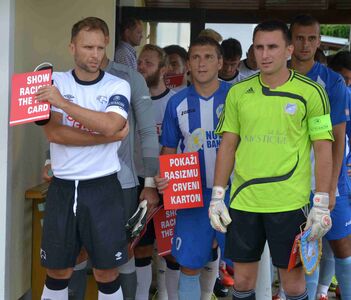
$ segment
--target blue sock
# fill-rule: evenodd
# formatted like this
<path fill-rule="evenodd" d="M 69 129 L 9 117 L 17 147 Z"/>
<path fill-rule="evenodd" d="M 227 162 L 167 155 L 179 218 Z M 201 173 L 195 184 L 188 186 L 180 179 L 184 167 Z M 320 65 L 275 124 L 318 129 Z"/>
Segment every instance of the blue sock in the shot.
<path fill-rule="evenodd" d="M 199 280 L 200 274 L 190 276 L 180 272 L 179 281 L 179 285 L 178 292 L 179 300 L 189 300 L 200 299 L 201 295 L 200 282 Z"/>
<path fill-rule="evenodd" d="M 335 266 L 334 255 L 329 243 L 325 238 L 323 238 L 323 242 L 322 255 L 320 263 L 320 265 L 319 284 L 325 286 L 329 286 L 335 273 Z"/>
<path fill-rule="evenodd" d="M 335 257 L 335 271 L 338 283 L 340 288 L 341 294 L 342 299 L 351 299 L 351 255 L 350 257 L 344 258 L 343 259 Z"/>
<path fill-rule="evenodd" d="M 317 266 L 317 267 L 313 274 L 309 275 L 305 275 L 307 292 L 308 292 L 308 299 L 315 299 L 316 297 L 317 288 L 319 276 L 319 266 Z"/>

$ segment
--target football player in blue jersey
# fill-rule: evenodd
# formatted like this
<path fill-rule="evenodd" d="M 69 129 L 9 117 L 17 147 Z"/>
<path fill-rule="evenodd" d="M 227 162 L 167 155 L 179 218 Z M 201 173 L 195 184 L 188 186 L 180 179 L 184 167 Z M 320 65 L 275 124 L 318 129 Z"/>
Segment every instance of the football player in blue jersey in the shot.
<path fill-rule="evenodd" d="M 333 209 L 331 215 L 333 223 L 332 229 L 324 236 L 328 240 L 335 257 L 335 270 L 336 276 L 340 285 L 342 299 L 351 299 L 351 227 L 350 223 L 351 215 L 351 209 L 349 199 L 350 189 L 347 183 L 347 177 L 345 161 L 345 130 L 346 122 L 349 118 L 347 113 L 348 109 L 349 94 L 341 76 L 327 67 L 313 60 L 315 53 L 321 42 L 319 22 L 314 17 L 307 15 L 299 15 L 291 23 L 290 28 L 294 50 L 291 60 L 291 67 L 301 73 L 322 85 L 326 90 L 329 98 L 331 109 L 331 118 L 333 126 L 333 132 L 335 140 L 333 144 L 333 175 L 332 184 L 330 192 L 330 209 Z M 311 276 L 307 276 L 307 286 L 310 299 L 315 299 L 318 280 L 318 270 Z M 315 188 L 312 182 L 312 193 Z"/>
<path fill-rule="evenodd" d="M 162 127 L 162 133 L 160 141 L 163 147 L 160 154 L 175 154 L 179 148 L 181 152 L 191 152 L 195 151 L 199 152 L 204 207 L 178 210 L 177 215 L 175 233 L 173 239 L 172 254 L 177 260 L 181 267 L 178 291 L 179 299 L 210 299 L 218 271 L 217 241 L 221 244 L 220 240 L 224 240 L 224 236 L 219 237 L 216 232 L 211 226 L 208 216 L 208 212 L 212 191 L 215 159 L 219 143 L 219 138 L 214 132 L 224 105 L 225 100 L 230 84 L 218 80 L 218 72 L 223 65 L 222 50 L 219 44 L 210 37 L 200 37 L 191 43 L 188 54 L 188 67 L 192 78 L 193 84 L 174 95 L 168 102 Z M 161 193 L 167 187 L 168 181 L 164 178 L 156 177 L 155 181 Z"/>

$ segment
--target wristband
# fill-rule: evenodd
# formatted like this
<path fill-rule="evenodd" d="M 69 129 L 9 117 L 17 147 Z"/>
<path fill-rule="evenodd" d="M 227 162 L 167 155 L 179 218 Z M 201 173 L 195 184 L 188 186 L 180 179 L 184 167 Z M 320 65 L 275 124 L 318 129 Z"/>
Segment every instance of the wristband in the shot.
<path fill-rule="evenodd" d="M 144 187 L 155 188 L 156 188 L 156 185 L 153 177 L 145 177 L 144 182 Z"/>
<path fill-rule="evenodd" d="M 212 198 L 215 199 L 219 199 L 223 200 L 225 195 L 225 188 L 224 188 L 220 186 L 213 186 L 212 193 Z"/>
<path fill-rule="evenodd" d="M 49 165 L 50 163 L 51 165 L 51 159 L 46 159 L 44 165 L 45 166 Z"/>
<path fill-rule="evenodd" d="M 313 205 L 317 207 L 325 207 L 327 208 L 329 204 L 329 195 L 328 193 L 320 192 L 316 192 L 313 198 Z"/>

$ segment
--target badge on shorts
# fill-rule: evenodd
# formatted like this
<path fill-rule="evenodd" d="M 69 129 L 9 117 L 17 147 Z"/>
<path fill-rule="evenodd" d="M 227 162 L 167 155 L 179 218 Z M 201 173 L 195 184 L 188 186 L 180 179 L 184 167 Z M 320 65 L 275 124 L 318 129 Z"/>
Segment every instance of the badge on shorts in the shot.
<path fill-rule="evenodd" d="M 306 229 L 303 233 L 302 231 L 301 237 L 299 241 L 299 245 L 300 257 L 305 273 L 309 275 L 313 274 L 319 263 L 321 257 L 322 251 L 322 241 L 321 239 L 310 241 L 307 240 L 311 232 L 311 228 Z"/>

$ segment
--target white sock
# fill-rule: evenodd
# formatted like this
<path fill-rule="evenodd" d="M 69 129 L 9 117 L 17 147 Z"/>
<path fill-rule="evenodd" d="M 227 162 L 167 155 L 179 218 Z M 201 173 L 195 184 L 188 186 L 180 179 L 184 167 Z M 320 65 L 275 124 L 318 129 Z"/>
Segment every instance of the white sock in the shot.
<path fill-rule="evenodd" d="M 168 300 L 178 300 L 178 288 L 179 282 L 180 270 L 173 270 L 169 268 L 166 268 L 166 272 L 165 277 L 166 284 L 168 297 Z"/>
<path fill-rule="evenodd" d="M 207 300 L 211 299 L 212 294 L 215 283 L 217 277 L 219 266 L 219 257 L 214 261 L 208 262 L 206 266 L 202 269 L 200 277 L 201 293 L 201 300 Z"/>
<path fill-rule="evenodd" d="M 168 298 L 167 294 L 166 281 L 166 261 L 163 257 L 158 255 L 157 258 L 157 293 L 158 291 L 157 298 L 159 300 L 167 300 Z"/>
<path fill-rule="evenodd" d="M 318 284 L 317 290 L 317 294 L 322 294 L 327 295 L 328 293 L 329 286 L 321 285 L 323 284 Z"/>
<path fill-rule="evenodd" d="M 98 292 L 98 300 L 123 300 L 123 295 L 121 287 L 114 293 L 112 294 L 105 294 L 99 291 Z"/>
<path fill-rule="evenodd" d="M 51 290 L 46 287 L 46 285 L 44 285 L 44 288 L 42 293 L 41 300 L 68 300 L 68 287 L 62 290 Z"/>
<path fill-rule="evenodd" d="M 148 300 L 149 296 L 149 290 L 151 285 L 152 279 L 152 273 L 151 262 L 149 265 L 141 267 L 136 267 L 137 279 L 137 287 L 136 291 L 135 300 Z"/>

